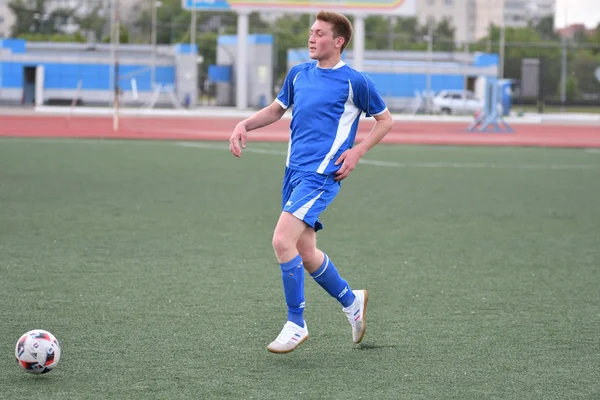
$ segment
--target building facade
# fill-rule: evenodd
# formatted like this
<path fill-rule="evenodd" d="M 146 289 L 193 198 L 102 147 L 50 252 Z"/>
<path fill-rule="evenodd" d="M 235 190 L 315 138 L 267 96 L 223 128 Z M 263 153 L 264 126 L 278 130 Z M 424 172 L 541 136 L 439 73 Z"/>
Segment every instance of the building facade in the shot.
<path fill-rule="evenodd" d="M 15 17 L 12 12 L 8 7 L 8 0 L 0 0 L 0 39 L 9 37 L 11 32 L 11 28 L 15 21 Z"/>
<path fill-rule="evenodd" d="M 99 7 L 101 15 L 107 17 L 107 30 L 108 28 L 108 23 L 111 13 L 111 8 L 114 0 L 45 0 L 44 5 L 46 13 L 50 13 L 57 9 L 74 9 L 77 16 L 84 16 L 89 14 L 95 9 Z M 12 27 L 15 22 L 15 16 L 12 11 L 8 6 L 9 0 L 0 0 L 0 39 L 7 38 L 11 36 Z M 150 0 L 119 0 L 119 9 L 121 13 L 121 20 L 127 22 L 136 15 L 131 11 L 137 3 L 147 3 L 147 7 L 150 8 Z M 78 31 L 79 27 L 73 19 L 66 21 L 62 21 L 61 32 L 69 34 Z"/>
<path fill-rule="evenodd" d="M 485 81 L 490 77 L 498 77 L 498 54 L 449 52 L 437 52 L 401 51 L 391 51 L 367 50 L 364 55 L 364 70 L 374 82 L 380 94 L 384 99 L 391 110 L 405 110 L 413 107 L 415 101 L 428 98 L 441 91 L 446 90 L 473 91 L 479 98 L 483 98 Z M 299 63 L 311 61 L 306 49 L 289 49 L 288 54 L 287 65 L 288 69 Z M 352 50 L 343 52 L 343 60 L 352 67 L 354 59 Z"/>
<path fill-rule="evenodd" d="M 420 23 L 425 25 L 429 19 L 438 22 L 445 18 L 449 20 L 455 28 L 455 42 L 460 43 L 475 41 L 487 36 L 491 24 L 499 26 L 514 27 L 526 27 L 530 21 L 535 23 L 542 19 L 555 13 L 555 6 L 556 0 L 418 0 L 417 7 L 417 16 Z"/>
<path fill-rule="evenodd" d="M 421 25 L 427 25 L 430 20 L 436 22 L 446 19 L 455 29 L 455 42 L 460 43 L 473 40 L 472 32 L 476 28 L 474 26 L 476 18 L 476 0 L 418 0 L 417 7 L 417 17 Z"/>
<path fill-rule="evenodd" d="M 158 46 L 154 51 L 151 45 L 120 45 L 117 49 L 105 44 L 34 42 L 30 43 L 20 39 L 2 39 L 0 43 L 0 102 L 7 103 L 38 104 L 68 103 L 75 101 L 90 105 L 107 105 L 112 103 L 117 81 L 122 103 L 133 105 L 158 104 L 195 106 L 198 96 L 198 66 L 197 47 L 186 44 L 179 44 L 171 46 Z"/>

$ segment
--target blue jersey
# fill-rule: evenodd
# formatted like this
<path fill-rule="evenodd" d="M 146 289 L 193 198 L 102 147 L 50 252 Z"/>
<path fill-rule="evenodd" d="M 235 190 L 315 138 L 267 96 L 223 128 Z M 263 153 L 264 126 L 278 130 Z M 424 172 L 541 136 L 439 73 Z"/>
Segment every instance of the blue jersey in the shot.
<path fill-rule="evenodd" d="M 376 116 L 388 110 L 385 103 L 377 91 L 373 82 L 367 75 L 357 71 L 340 61 L 333 69 L 319 68 L 316 62 L 298 64 L 290 70 L 276 100 L 280 106 L 286 109 L 292 106 L 291 134 L 288 149 L 286 166 L 294 170 L 315 172 L 327 175 L 332 174 L 342 166 L 334 164 L 338 157 L 345 151 L 353 146 L 361 113 L 365 112 L 367 116 Z"/>

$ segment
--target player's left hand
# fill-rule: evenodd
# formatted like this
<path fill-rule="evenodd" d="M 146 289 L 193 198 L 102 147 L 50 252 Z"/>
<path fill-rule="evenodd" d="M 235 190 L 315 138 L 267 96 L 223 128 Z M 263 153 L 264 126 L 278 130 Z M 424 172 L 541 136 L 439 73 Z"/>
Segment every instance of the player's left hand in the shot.
<path fill-rule="evenodd" d="M 340 181 L 344 179 L 349 175 L 352 170 L 354 170 L 360 159 L 363 155 L 362 151 L 357 147 L 344 151 L 340 156 L 335 163 L 336 166 L 342 164 L 340 168 L 336 173 L 335 181 Z"/>

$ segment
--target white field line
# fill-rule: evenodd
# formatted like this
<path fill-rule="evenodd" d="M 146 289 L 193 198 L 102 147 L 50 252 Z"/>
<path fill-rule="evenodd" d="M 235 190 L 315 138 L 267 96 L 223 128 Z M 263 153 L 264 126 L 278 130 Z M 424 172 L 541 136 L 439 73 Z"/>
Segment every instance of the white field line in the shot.
<path fill-rule="evenodd" d="M 438 162 L 421 162 L 405 163 L 363 159 L 359 162 L 362 164 L 385 167 L 402 168 L 440 168 L 491 169 L 527 169 L 560 170 L 596 170 L 600 169 L 600 165 L 572 164 L 507 164 L 485 163 Z M 216 143 L 204 142 L 177 142 L 177 146 L 205 149 L 229 151 L 228 145 Z M 242 151 L 248 153 L 267 154 L 281 156 L 286 156 L 287 152 L 278 150 L 256 147 L 248 147 Z"/>
<path fill-rule="evenodd" d="M 485 163 L 451 162 L 415 162 L 407 163 L 366 159 L 361 159 L 361 164 L 383 167 L 402 168 L 435 168 L 446 169 L 450 168 L 463 169 L 511 169 L 534 170 L 600 170 L 600 165 L 586 164 L 510 164 Z M 132 141 L 126 141 L 110 139 L 80 139 L 58 138 L 5 138 L 0 141 L 13 142 L 70 144 L 113 145 L 127 143 L 135 143 Z M 229 145 L 217 142 L 179 142 L 147 141 L 135 141 L 136 144 L 155 145 L 160 145 L 174 143 L 178 146 L 183 147 L 214 150 L 229 151 Z M 252 147 L 248 147 L 242 151 L 248 153 L 262 154 L 286 157 L 287 152 L 263 147 L 258 147 L 252 143 Z M 600 149 L 587 149 L 586 151 L 592 153 L 600 153 Z"/>

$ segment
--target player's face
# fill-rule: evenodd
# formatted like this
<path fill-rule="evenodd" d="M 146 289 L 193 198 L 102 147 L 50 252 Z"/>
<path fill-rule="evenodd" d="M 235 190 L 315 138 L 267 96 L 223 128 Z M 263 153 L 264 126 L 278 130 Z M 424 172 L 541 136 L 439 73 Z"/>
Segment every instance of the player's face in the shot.
<path fill-rule="evenodd" d="M 319 20 L 316 20 L 311 28 L 308 43 L 310 58 L 316 60 L 324 60 L 338 55 L 341 53 L 341 49 L 344 39 L 341 37 L 334 38 L 333 30 L 333 26 L 331 23 Z"/>

